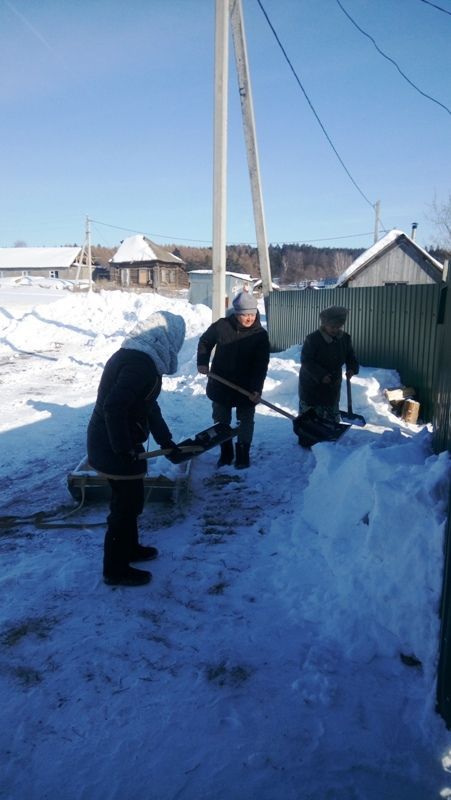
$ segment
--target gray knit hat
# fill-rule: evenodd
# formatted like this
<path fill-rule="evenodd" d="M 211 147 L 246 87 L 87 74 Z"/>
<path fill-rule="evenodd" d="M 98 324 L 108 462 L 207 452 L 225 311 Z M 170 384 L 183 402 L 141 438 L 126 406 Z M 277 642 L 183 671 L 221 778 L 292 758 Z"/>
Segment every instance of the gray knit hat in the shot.
<path fill-rule="evenodd" d="M 331 306 L 331 307 L 324 309 L 320 312 L 320 322 L 323 324 L 328 324 L 337 325 L 341 326 L 345 324 L 348 312 L 347 308 L 339 306 Z"/>
<path fill-rule="evenodd" d="M 242 291 L 233 299 L 233 310 L 235 315 L 254 313 L 256 314 L 257 310 L 257 300 L 253 295 L 246 291 Z"/>

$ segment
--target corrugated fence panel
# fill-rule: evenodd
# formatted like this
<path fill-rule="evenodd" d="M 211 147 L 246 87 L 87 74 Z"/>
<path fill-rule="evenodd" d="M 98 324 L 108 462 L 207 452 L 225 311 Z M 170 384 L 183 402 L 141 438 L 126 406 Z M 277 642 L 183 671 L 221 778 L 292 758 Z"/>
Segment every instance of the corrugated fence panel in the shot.
<path fill-rule="evenodd" d="M 432 419 L 432 403 L 434 380 L 437 364 L 438 311 L 442 284 L 358 288 L 346 289 L 290 291 L 272 292 L 267 299 L 268 329 L 272 352 L 278 352 L 296 344 L 301 344 L 306 335 L 318 327 L 319 311 L 331 305 L 344 305 L 350 310 L 346 329 L 352 336 L 355 349 L 361 365 L 396 370 L 400 375 L 402 382 L 415 388 L 421 407 L 421 417 L 425 422 Z"/>

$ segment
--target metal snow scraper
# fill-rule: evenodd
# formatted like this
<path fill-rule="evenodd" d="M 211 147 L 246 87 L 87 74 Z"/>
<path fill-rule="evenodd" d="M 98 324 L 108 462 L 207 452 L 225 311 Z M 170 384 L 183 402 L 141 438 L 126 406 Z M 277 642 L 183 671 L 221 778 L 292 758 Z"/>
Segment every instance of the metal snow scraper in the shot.
<path fill-rule="evenodd" d="M 351 383 L 351 379 L 347 375 L 346 379 L 347 389 L 347 403 L 348 405 L 347 412 L 340 410 L 340 414 L 343 421 L 352 424 L 362 427 L 366 425 L 366 421 L 363 415 L 353 413 L 352 402 Z"/>

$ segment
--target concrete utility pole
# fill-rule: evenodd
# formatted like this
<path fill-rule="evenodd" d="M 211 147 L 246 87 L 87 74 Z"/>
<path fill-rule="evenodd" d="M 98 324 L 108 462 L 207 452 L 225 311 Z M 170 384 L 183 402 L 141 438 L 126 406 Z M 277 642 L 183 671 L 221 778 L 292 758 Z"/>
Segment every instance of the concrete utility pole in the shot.
<path fill-rule="evenodd" d="M 87 266 L 89 286 L 88 291 L 92 292 L 93 285 L 92 276 L 92 269 L 91 246 L 90 223 L 89 217 L 87 215 L 86 220 L 86 232 L 87 254 Z"/>
<path fill-rule="evenodd" d="M 213 236 L 212 259 L 212 317 L 214 322 L 225 314 L 226 223 L 227 143 L 228 95 L 228 57 L 229 19 L 228 0 L 216 0 L 215 23 L 215 92 L 214 115 L 214 163 L 213 186 Z"/>
<path fill-rule="evenodd" d="M 87 267 L 89 286 L 89 291 L 92 292 L 92 265 L 91 250 L 90 227 L 90 221 L 88 216 L 86 216 L 85 223 L 85 238 L 80 256 L 77 263 L 77 271 L 75 280 L 78 283 L 83 267 L 83 261 L 86 254 L 87 260 Z"/>
<path fill-rule="evenodd" d="M 374 237 L 374 243 L 378 242 L 379 237 L 379 233 L 380 211 L 380 200 L 376 201 L 376 202 L 374 206 L 375 214 Z"/>
<path fill-rule="evenodd" d="M 255 121 L 249 72 L 242 6 L 241 0 L 229 0 L 230 15 L 240 96 L 245 141 L 246 145 L 248 165 L 251 187 L 256 234 L 263 294 L 268 295 L 272 289 L 271 275 L 265 222 L 256 137 Z"/>

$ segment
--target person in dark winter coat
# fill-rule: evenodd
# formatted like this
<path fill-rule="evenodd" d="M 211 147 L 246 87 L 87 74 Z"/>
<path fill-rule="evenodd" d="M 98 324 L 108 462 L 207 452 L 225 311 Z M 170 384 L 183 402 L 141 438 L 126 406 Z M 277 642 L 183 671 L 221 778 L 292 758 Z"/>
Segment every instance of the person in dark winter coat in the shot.
<path fill-rule="evenodd" d="M 333 306 L 320 312 L 320 328 L 306 337 L 301 350 L 301 367 L 299 377 L 299 415 L 312 411 L 319 417 L 335 423 L 340 421 L 339 406 L 342 377 L 342 366 L 346 365 L 346 374 L 348 378 L 358 373 L 359 367 L 353 348 L 351 336 L 342 330 L 346 321 L 348 310 L 340 306 Z"/>
<path fill-rule="evenodd" d="M 250 463 L 250 446 L 253 439 L 255 406 L 260 400 L 269 362 L 269 340 L 267 332 L 261 325 L 256 299 L 244 290 L 235 297 L 231 314 L 214 322 L 202 335 L 199 340 L 197 355 L 198 372 L 208 376 L 211 353 L 216 348 L 210 371 L 251 393 L 249 398 L 210 377 L 207 384 L 207 395 L 212 402 L 212 415 L 215 423 L 231 424 L 232 408 L 236 408 L 236 417 L 239 423 L 239 430 L 235 451 L 235 467 L 239 469 L 248 467 Z M 221 453 L 217 466 L 233 464 L 234 456 L 233 445 L 230 439 L 221 445 Z"/>
<path fill-rule="evenodd" d="M 129 562 L 153 560 L 158 554 L 157 548 L 140 545 L 138 538 L 138 516 L 142 513 L 144 502 L 144 477 L 147 466 L 146 460 L 137 458 L 144 449 L 143 444 L 150 434 L 161 447 L 172 449 L 167 458 L 177 463 L 177 448 L 157 402 L 161 390 L 163 374 L 173 374 L 177 369 L 177 355 L 184 341 L 185 323 L 181 316 L 164 311 L 152 314 L 146 321 L 139 323 L 125 339 L 121 347 L 106 363 L 99 385 L 97 399 L 88 427 L 87 438 L 88 461 L 93 468 L 107 477 L 111 490 L 110 509 L 104 543 L 103 573 L 105 584 L 135 586 L 149 582 L 152 573 L 131 567 Z"/>

